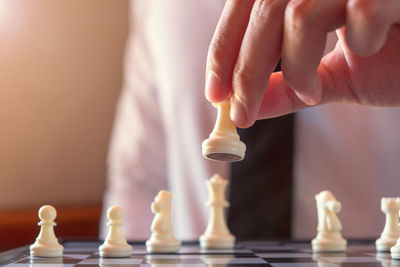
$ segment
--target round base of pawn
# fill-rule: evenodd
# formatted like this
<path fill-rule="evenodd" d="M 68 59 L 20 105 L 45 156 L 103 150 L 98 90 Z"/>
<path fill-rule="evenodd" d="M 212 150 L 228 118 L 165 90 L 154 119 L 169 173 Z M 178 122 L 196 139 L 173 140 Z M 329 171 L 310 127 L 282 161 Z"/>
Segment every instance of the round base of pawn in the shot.
<path fill-rule="evenodd" d="M 204 249 L 222 249 L 233 248 L 235 243 L 235 237 L 232 235 L 227 235 L 223 236 L 217 235 L 202 235 L 199 240 L 200 240 L 200 247 Z"/>
<path fill-rule="evenodd" d="M 346 249 L 347 242 L 345 239 L 341 238 L 330 239 L 328 238 L 317 238 L 312 240 L 312 248 L 313 252 L 344 252 Z"/>
<path fill-rule="evenodd" d="M 63 253 L 63 246 L 57 243 L 49 244 L 41 244 L 37 242 L 36 243 L 30 246 L 30 254 L 31 256 L 40 257 L 62 257 Z"/>
<path fill-rule="evenodd" d="M 211 137 L 203 141 L 202 146 L 202 153 L 205 158 L 218 161 L 225 161 L 230 162 L 239 161 L 244 158 L 245 154 L 246 147 L 244 143 L 239 140 L 220 137 Z"/>
<path fill-rule="evenodd" d="M 391 254 L 391 258 L 394 259 L 400 260 L 400 244 L 397 244 L 390 249 Z"/>
<path fill-rule="evenodd" d="M 377 251 L 380 252 L 386 252 L 390 251 L 391 248 L 396 244 L 397 240 L 397 238 L 392 238 L 389 237 L 385 238 L 380 238 L 375 242 Z"/>
<path fill-rule="evenodd" d="M 181 241 L 176 239 L 164 240 L 163 240 L 150 239 L 146 241 L 146 250 L 151 253 L 174 253 L 180 251 Z"/>
<path fill-rule="evenodd" d="M 105 245 L 101 245 L 99 248 L 99 253 L 101 257 L 108 257 L 112 258 L 125 257 L 130 257 L 132 253 L 133 250 L 131 246 L 127 244 L 123 245 L 113 245 L 107 244 Z"/>

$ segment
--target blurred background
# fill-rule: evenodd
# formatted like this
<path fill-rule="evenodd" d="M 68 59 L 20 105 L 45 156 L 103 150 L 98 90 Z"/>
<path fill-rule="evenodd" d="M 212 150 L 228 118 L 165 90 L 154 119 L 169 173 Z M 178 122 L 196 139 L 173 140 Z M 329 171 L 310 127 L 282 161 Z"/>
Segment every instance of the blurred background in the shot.
<path fill-rule="evenodd" d="M 128 25 L 128 0 L 0 0 L 0 221 L 0 251 L 33 242 L 39 232 L 37 212 L 41 205 L 48 204 L 54 205 L 58 212 L 56 232 L 57 236 L 97 237 L 106 170 L 105 166 L 108 143 L 114 114 L 114 110 L 122 81 L 123 54 Z"/>

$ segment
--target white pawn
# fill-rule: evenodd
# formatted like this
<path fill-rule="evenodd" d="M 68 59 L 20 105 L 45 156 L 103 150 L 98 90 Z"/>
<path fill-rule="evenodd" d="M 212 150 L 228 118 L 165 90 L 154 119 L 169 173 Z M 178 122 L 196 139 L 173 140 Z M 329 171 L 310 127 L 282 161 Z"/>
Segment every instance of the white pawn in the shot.
<path fill-rule="evenodd" d="M 385 214 L 386 218 L 384 229 L 379 239 L 376 240 L 376 247 L 377 251 L 382 251 L 380 252 L 388 251 L 395 245 L 397 240 L 400 236 L 399 216 L 400 204 L 400 198 L 381 198 L 381 211 Z"/>
<path fill-rule="evenodd" d="M 331 192 L 326 190 L 321 192 L 315 196 L 317 205 L 318 219 L 318 226 L 317 228 L 318 232 L 316 238 L 312 240 L 312 248 L 314 252 L 341 252 L 346 250 L 347 241 L 343 239 L 340 232 L 342 228 L 342 226 L 336 214 L 340 212 L 341 208 L 341 204 L 334 196 Z"/>
<path fill-rule="evenodd" d="M 106 238 L 103 244 L 99 248 L 99 252 L 101 257 L 129 257 L 132 252 L 132 247 L 127 242 L 122 232 L 123 218 L 123 211 L 121 207 L 117 206 L 112 206 L 107 210 L 107 214 L 109 230 Z"/>
<path fill-rule="evenodd" d="M 59 244 L 54 232 L 54 227 L 56 224 L 54 221 L 57 215 L 56 209 L 52 206 L 48 205 L 43 205 L 39 210 L 38 215 L 41 220 L 38 224 L 41 228 L 38 236 L 35 243 L 30 246 L 30 252 L 31 256 L 46 257 L 61 257 L 63 254 L 63 246 Z"/>
<path fill-rule="evenodd" d="M 216 122 L 213 130 L 208 139 L 204 140 L 202 144 L 202 153 L 205 158 L 213 160 L 222 161 L 230 161 L 228 162 L 239 161 L 244 159 L 246 147 L 244 143 L 240 141 L 239 135 L 237 134 L 236 127 L 231 120 L 229 115 L 230 111 L 230 105 L 229 101 L 225 101 L 225 102 L 214 104 L 213 105 L 218 108 L 218 113 Z"/>
<path fill-rule="evenodd" d="M 214 248 L 231 248 L 234 246 L 235 238 L 230 232 L 226 224 L 224 213 L 224 209 L 230 205 L 225 198 L 225 193 L 226 187 L 228 182 L 219 175 L 215 174 L 212 178 L 206 181 L 209 197 L 208 202 L 205 204 L 210 207 L 210 212 L 208 224 L 204 234 L 200 238 L 200 244 L 201 248 L 207 249 Z"/>
<path fill-rule="evenodd" d="M 173 230 L 172 218 L 171 214 L 172 204 L 172 194 L 165 190 L 161 190 L 157 195 L 151 205 L 151 209 L 155 216 L 152 223 L 151 228 L 152 233 L 150 239 L 146 241 L 146 247 L 147 251 L 153 253 L 153 252 L 158 253 L 160 252 L 165 253 L 171 253 L 179 251 L 181 245 L 181 241 L 175 238 Z"/>

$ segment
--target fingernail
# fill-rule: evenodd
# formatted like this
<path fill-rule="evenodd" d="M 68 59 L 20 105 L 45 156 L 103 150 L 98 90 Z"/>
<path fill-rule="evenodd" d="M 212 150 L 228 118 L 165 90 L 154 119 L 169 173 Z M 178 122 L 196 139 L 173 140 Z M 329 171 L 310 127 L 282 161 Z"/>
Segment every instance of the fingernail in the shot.
<path fill-rule="evenodd" d="M 306 104 L 311 106 L 316 105 L 321 101 L 322 93 L 320 80 L 318 79 L 316 79 L 312 86 L 309 86 L 313 89 L 308 89 L 308 94 L 306 95 L 297 91 L 295 91 L 295 92 L 299 99 L 303 101 Z"/>
<path fill-rule="evenodd" d="M 206 98 L 211 102 L 218 102 L 222 101 L 221 97 L 224 93 L 224 89 L 221 82 L 220 78 L 213 72 L 209 71 L 207 75 L 206 85 L 205 92 Z"/>
<path fill-rule="evenodd" d="M 247 121 L 247 111 L 244 106 L 243 104 L 233 97 L 232 96 L 231 101 L 230 118 L 234 124 L 240 127 L 245 125 Z"/>

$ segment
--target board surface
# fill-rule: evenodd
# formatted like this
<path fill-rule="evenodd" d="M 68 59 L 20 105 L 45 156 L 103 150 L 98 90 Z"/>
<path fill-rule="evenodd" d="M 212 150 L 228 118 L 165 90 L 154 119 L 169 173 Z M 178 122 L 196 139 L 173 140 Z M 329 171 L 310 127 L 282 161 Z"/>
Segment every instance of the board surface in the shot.
<path fill-rule="evenodd" d="M 374 242 L 360 242 L 350 241 L 346 253 L 335 253 L 313 254 L 309 242 L 297 242 L 293 243 L 277 242 L 239 242 L 234 249 L 220 250 L 201 250 L 195 242 L 184 243 L 178 254 L 147 254 L 143 243 L 133 243 L 134 252 L 130 258 L 100 258 L 97 249 L 101 242 L 77 241 L 63 242 L 65 255 L 61 258 L 44 258 L 30 257 L 28 246 L 0 254 L 0 263 L 4 266 L 57 266 L 118 266 L 122 267 L 127 266 L 282 266 L 305 267 L 322 266 L 326 267 L 335 266 L 361 266 L 365 267 L 380 266 L 400 266 L 400 261 L 392 260 L 389 253 L 376 253 Z"/>

